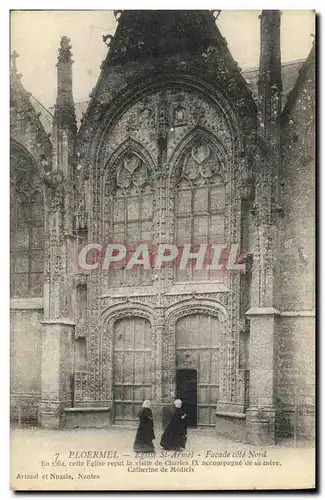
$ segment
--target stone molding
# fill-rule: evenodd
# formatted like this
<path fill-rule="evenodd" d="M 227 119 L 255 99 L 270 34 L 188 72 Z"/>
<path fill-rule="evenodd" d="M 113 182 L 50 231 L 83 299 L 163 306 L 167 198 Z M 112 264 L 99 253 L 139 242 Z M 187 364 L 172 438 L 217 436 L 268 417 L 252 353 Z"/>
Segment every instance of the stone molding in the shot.
<path fill-rule="evenodd" d="M 256 308 L 252 308 L 245 313 L 247 316 L 251 316 L 274 315 L 285 317 L 315 317 L 315 310 L 288 311 L 280 311 L 272 307 L 254 307 Z"/>
<path fill-rule="evenodd" d="M 176 323 L 179 318 L 190 315 L 201 313 L 205 313 L 210 315 L 215 316 L 223 323 L 227 320 L 227 310 L 223 304 L 215 300 L 208 300 L 203 298 L 195 297 L 195 298 L 183 300 L 176 303 L 172 305 L 166 309 L 166 323 L 168 328 L 175 328 Z"/>
<path fill-rule="evenodd" d="M 31 298 L 27 297 L 29 298 L 11 298 L 10 301 L 10 310 L 43 310 L 43 297 L 39 297 Z"/>
<path fill-rule="evenodd" d="M 215 414 L 217 416 L 227 417 L 231 418 L 235 418 L 245 420 L 246 418 L 246 413 L 238 413 L 228 412 L 216 411 Z"/>
<path fill-rule="evenodd" d="M 316 315 L 315 310 L 304 310 L 300 311 L 282 311 L 280 314 L 281 316 L 286 317 L 315 317 Z"/>
<path fill-rule="evenodd" d="M 70 408 L 65 408 L 64 411 L 66 413 L 78 413 L 97 412 L 107 412 L 111 411 L 111 407 L 72 407 Z"/>
<path fill-rule="evenodd" d="M 245 313 L 248 316 L 262 316 L 260 315 L 269 316 L 273 316 L 282 314 L 279 311 L 273 307 L 254 307 L 250 309 Z"/>
<path fill-rule="evenodd" d="M 73 320 L 66 318 L 56 318 L 52 319 L 43 319 L 41 322 L 41 324 L 46 325 L 52 325 L 52 324 L 56 325 L 75 326 L 76 324 Z"/>

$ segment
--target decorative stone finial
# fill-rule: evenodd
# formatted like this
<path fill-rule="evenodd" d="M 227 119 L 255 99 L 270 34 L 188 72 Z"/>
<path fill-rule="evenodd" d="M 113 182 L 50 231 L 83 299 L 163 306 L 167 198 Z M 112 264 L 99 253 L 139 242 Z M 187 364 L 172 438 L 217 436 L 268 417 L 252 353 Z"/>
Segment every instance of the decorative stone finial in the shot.
<path fill-rule="evenodd" d="M 60 46 L 58 50 L 58 56 L 57 71 L 58 79 L 57 98 L 55 106 L 54 119 L 55 123 L 59 124 L 61 128 L 69 129 L 75 133 L 76 133 L 76 123 L 74 105 L 72 87 L 72 63 L 73 65 L 70 40 L 67 36 L 62 36 L 60 42 Z"/>
<path fill-rule="evenodd" d="M 17 65 L 16 61 L 19 56 L 19 54 L 14 50 L 11 55 L 11 69 L 13 72 L 17 72 Z"/>
<path fill-rule="evenodd" d="M 72 47 L 70 43 L 71 39 L 66 36 L 62 36 L 60 42 L 60 47 L 58 50 L 59 55 L 58 58 L 59 63 L 62 62 L 71 61 L 72 63 L 71 59 L 72 55 L 71 50 Z"/>
<path fill-rule="evenodd" d="M 113 11 L 114 15 L 114 16 L 117 22 L 119 21 L 122 11 L 123 10 L 115 10 Z"/>
<path fill-rule="evenodd" d="M 111 35 L 103 35 L 102 38 L 107 47 L 109 47 L 110 44 L 113 38 L 113 36 Z"/>
<path fill-rule="evenodd" d="M 70 41 L 72 40 L 66 36 L 62 36 L 61 39 L 60 44 L 60 48 L 64 50 L 70 50 L 71 48 Z"/>
<path fill-rule="evenodd" d="M 212 12 L 215 19 L 218 20 L 219 16 L 220 16 L 221 10 L 213 10 Z"/>

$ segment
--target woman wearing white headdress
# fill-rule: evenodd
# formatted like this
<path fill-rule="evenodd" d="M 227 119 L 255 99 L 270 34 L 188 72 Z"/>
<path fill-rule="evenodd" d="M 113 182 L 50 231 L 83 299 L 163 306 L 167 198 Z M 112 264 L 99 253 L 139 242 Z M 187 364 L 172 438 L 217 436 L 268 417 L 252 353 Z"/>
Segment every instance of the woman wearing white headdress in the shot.
<path fill-rule="evenodd" d="M 155 439 L 153 422 L 152 410 L 150 409 L 151 404 L 149 400 L 144 400 L 141 411 L 139 413 L 138 417 L 140 421 L 135 440 L 133 448 L 135 452 L 148 453 L 154 453 L 155 450 L 153 445 L 152 440 Z"/>
<path fill-rule="evenodd" d="M 175 409 L 170 421 L 165 430 L 161 438 L 160 445 L 166 450 L 177 450 L 184 449 L 186 444 L 187 436 L 187 416 L 182 409 L 182 402 L 180 399 L 176 399 L 174 402 Z"/>

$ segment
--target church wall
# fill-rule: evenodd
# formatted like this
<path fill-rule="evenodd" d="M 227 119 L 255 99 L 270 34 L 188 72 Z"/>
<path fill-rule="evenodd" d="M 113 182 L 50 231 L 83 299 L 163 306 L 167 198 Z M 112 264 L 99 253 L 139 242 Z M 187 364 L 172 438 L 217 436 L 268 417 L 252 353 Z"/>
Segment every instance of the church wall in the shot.
<path fill-rule="evenodd" d="M 315 267 L 315 83 L 314 78 L 315 66 L 309 62 L 309 67 L 304 82 L 297 91 L 297 96 L 290 109 L 287 110 L 282 133 L 283 141 L 282 173 L 281 178 L 281 203 L 285 214 L 280 229 L 280 246 L 281 288 L 281 306 L 283 310 L 310 310 L 314 308 Z"/>
<path fill-rule="evenodd" d="M 11 402 L 11 421 L 22 423 L 38 423 L 38 404 L 41 398 L 41 345 L 42 328 L 40 321 L 43 310 L 43 300 L 41 296 L 43 291 L 44 251 L 44 208 L 43 187 L 39 174 L 36 156 L 32 156 L 23 144 L 12 139 L 10 146 L 10 218 L 10 252 L 11 262 L 10 266 L 11 322 L 10 334 L 11 352 L 10 378 Z"/>
<path fill-rule="evenodd" d="M 40 323 L 40 318 L 41 310 L 11 310 L 11 324 L 10 347 L 11 354 L 10 373 L 11 397 L 11 420 L 32 423 L 37 423 L 38 415 L 38 403 L 40 399 L 41 391 L 41 346 L 42 326 Z"/>
<path fill-rule="evenodd" d="M 313 317 L 282 317 L 279 321 L 279 332 L 276 377 L 276 426 L 278 435 L 290 435 L 305 438 L 309 438 L 314 435 L 315 403 L 315 376 L 314 372 L 315 356 L 315 326 Z"/>
<path fill-rule="evenodd" d="M 280 303 L 283 310 L 313 310 L 315 305 L 315 222 L 314 162 L 310 160 L 307 164 L 303 164 L 303 158 L 294 158 L 285 165 L 285 184 L 283 196 L 285 216 L 280 232 L 280 261 L 281 299 Z"/>
<path fill-rule="evenodd" d="M 280 229 L 279 266 L 281 300 L 280 304 L 282 315 L 279 322 L 276 375 L 278 428 L 281 424 L 282 432 L 294 433 L 294 426 L 298 435 L 307 436 L 313 435 L 315 380 L 314 329 L 315 289 L 315 156 L 314 131 L 315 96 L 314 65 L 309 63 L 309 69 L 287 116 L 283 131 L 284 145 L 284 153 L 282 161 L 282 180 L 281 200 L 284 213 Z"/>

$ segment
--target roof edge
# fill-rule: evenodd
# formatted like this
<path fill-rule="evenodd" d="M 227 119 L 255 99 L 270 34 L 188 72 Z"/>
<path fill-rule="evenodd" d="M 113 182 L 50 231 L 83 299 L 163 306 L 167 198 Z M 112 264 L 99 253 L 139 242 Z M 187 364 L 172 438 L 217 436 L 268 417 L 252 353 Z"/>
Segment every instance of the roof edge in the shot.
<path fill-rule="evenodd" d="M 301 63 L 303 64 L 306 60 L 306 58 L 298 58 L 300 59 L 296 59 L 288 61 L 282 61 L 281 64 L 281 68 L 292 65 L 297 65 L 295 64 Z M 257 65 L 253 67 L 252 66 L 248 67 L 242 67 L 242 73 L 244 73 L 255 72 L 259 70 L 259 66 Z"/>
<path fill-rule="evenodd" d="M 312 65 L 315 59 L 315 42 L 313 45 L 307 58 L 304 62 L 301 67 L 296 81 L 292 89 L 289 93 L 287 97 L 286 103 L 283 109 L 281 117 L 282 119 L 286 119 L 286 118 L 295 104 L 299 96 L 302 85 L 305 83 L 307 74 L 311 65 Z"/>

